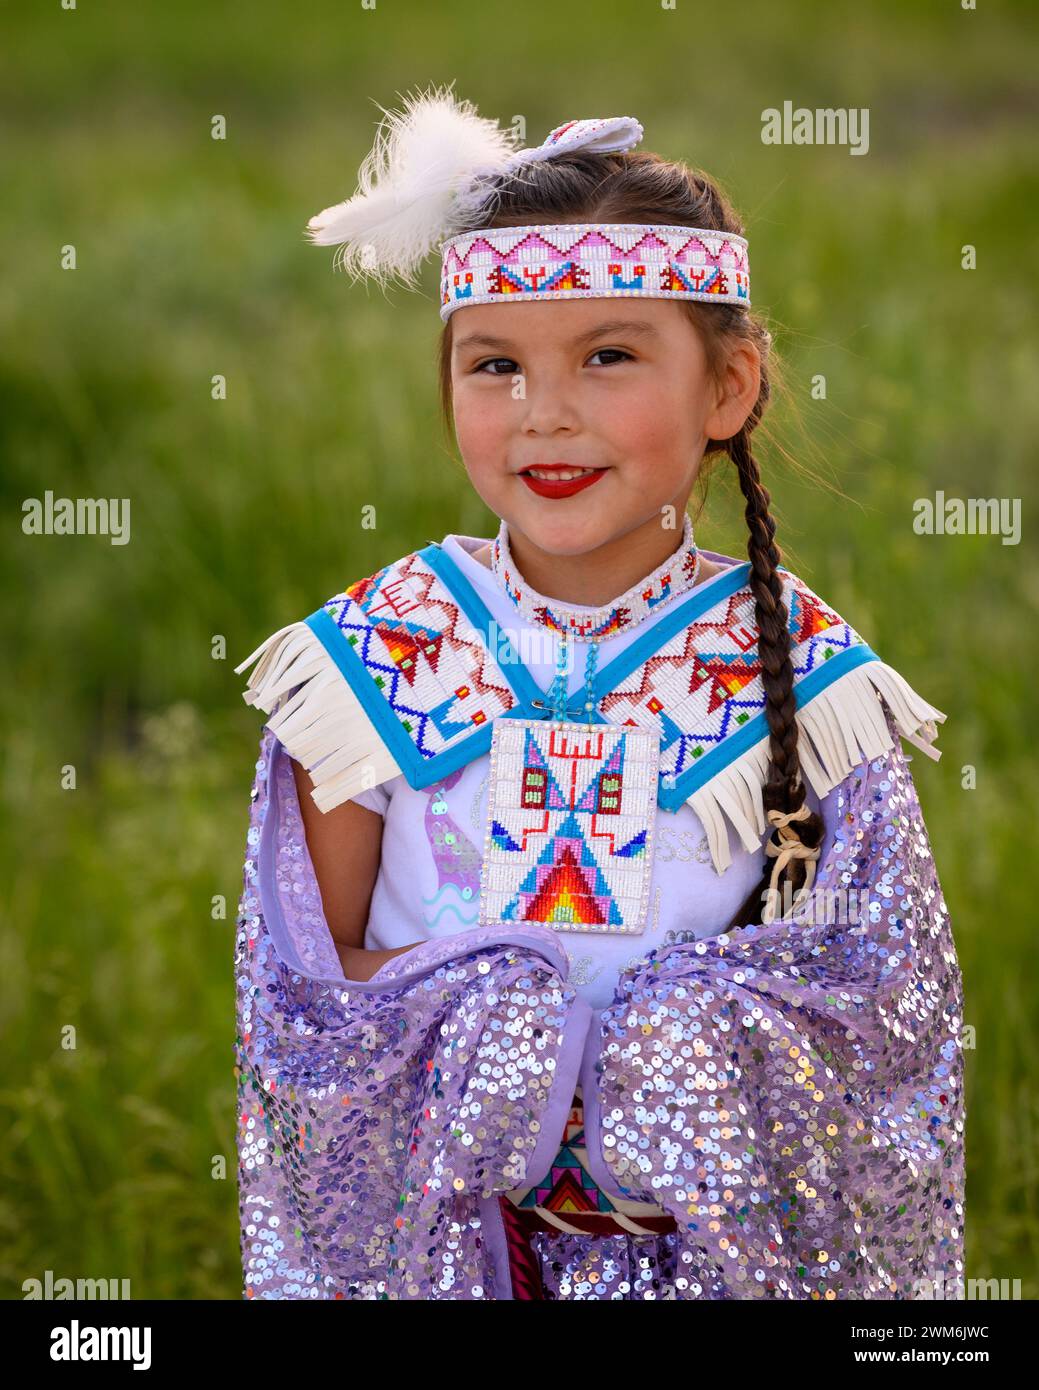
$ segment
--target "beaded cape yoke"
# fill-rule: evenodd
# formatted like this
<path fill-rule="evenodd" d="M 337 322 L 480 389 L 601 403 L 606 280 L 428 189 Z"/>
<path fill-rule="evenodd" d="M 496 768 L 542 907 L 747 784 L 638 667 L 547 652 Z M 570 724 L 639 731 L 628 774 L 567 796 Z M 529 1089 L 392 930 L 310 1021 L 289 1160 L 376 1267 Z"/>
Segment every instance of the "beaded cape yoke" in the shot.
<path fill-rule="evenodd" d="M 307 618 L 277 630 L 237 670 L 256 665 L 243 699 L 272 715 L 268 725 L 287 749 L 313 776 L 315 804 L 326 812 L 362 791 L 402 773 L 413 789 L 428 786 L 491 749 L 493 726 L 503 719 L 549 721 L 543 693 L 465 575 L 440 545 L 432 543 L 345 587 Z M 677 599 L 616 658 L 598 672 L 595 707 L 589 716 L 580 693 L 571 696 L 567 720 L 651 730 L 659 739 L 656 802 L 668 812 L 688 802 L 704 824 L 714 866 L 720 874 L 730 864 L 729 827 L 749 851 L 758 850 L 766 829 L 761 791 L 768 772 L 768 733 L 749 564 L 735 564 Z M 885 702 L 900 733 L 935 759 L 936 725 L 946 716 L 923 700 L 845 621 L 790 571 L 781 571 L 791 633 L 801 765 L 820 798 L 863 761 L 891 748 Z"/>

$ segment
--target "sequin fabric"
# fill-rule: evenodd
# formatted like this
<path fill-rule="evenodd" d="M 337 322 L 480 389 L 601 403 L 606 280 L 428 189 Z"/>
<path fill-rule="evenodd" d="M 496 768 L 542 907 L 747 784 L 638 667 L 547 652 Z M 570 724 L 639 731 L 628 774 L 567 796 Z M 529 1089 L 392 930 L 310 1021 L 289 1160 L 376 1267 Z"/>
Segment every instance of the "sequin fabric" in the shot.
<path fill-rule="evenodd" d="M 549 928 L 486 925 L 420 945 L 388 962 L 368 983 L 346 981 L 327 937 L 287 756 L 267 729 L 256 768 L 235 945 L 239 1180 L 244 1297 L 273 1299 L 513 1299 L 499 1194 L 541 1177 L 558 1150 L 576 1083 L 583 1085 L 589 1168 L 604 1191 L 659 1204 L 676 1219 L 677 1231 L 662 1236 L 533 1234 L 544 1299 L 855 1299 L 924 1297 L 931 1283 L 963 1275 L 963 1099 L 961 982 L 951 931 L 910 772 L 901 748 L 855 769 L 841 785 L 838 828 L 809 899 L 792 917 L 707 938 L 667 942 L 626 967 L 609 1008 L 595 1013 L 567 983 L 567 958 Z"/>
<path fill-rule="evenodd" d="M 619 1235 L 600 1237 L 540 1233 L 533 1236 L 533 1246 L 541 1270 L 542 1300 L 673 1300 L 691 1295 L 678 1293 L 678 1268 L 676 1258 L 676 1235 L 667 1235 L 656 1238 Z"/>

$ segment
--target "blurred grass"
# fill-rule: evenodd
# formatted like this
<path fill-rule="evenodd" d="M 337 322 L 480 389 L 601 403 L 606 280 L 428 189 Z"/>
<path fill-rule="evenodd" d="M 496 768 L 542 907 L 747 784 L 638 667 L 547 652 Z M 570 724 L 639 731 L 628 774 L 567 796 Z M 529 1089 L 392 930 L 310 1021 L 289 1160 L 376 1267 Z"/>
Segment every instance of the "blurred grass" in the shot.
<path fill-rule="evenodd" d="M 9 26 L 2 72 L 0 371 L 5 648 L 12 677 L 0 684 L 4 1045 L 0 1293 L 17 1298 L 28 1276 L 130 1277 L 134 1297 L 237 1297 L 240 1289 L 234 1146 L 232 935 L 259 717 L 242 704 L 232 667 L 272 628 L 302 616 L 347 582 L 449 530 L 490 536 L 494 525 L 443 441 L 435 411 L 435 267 L 427 267 L 426 297 L 352 287 L 301 234 L 310 213 L 350 193 L 383 104 L 429 81 L 447 82 L 505 124 L 522 112 L 531 144 L 571 116 L 634 112 L 647 128 L 644 146 L 708 169 L 742 209 L 755 259 L 755 308 L 768 315 L 792 385 L 758 451 L 776 502 L 787 559 L 948 717 L 940 765 L 916 758 L 917 779 L 953 921 L 977 1048 L 968 1054 L 968 1274 L 1023 1280 L 1026 1298 L 1038 1295 L 1036 945 L 1033 881 L 1036 760 L 1024 720 L 1034 686 L 1039 566 L 1030 528 L 1038 410 L 1035 287 L 1035 15 L 1027 7 L 736 3 L 720 26 L 707 6 L 618 3 L 525 6 L 403 3 L 191 4 L 109 3 L 23 8 Z M 761 109 L 788 100 L 803 106 L 869 106 L 871 152 L 760 144 Z M 22 535 L 21 502 L 50 488 L 56 496 L 130 497 L 133 540 Z M 915 536 L 912 503 L 941 489 L 951 496 L 1022 497 L 1024 538 Z M 740 507 L 729 480 L 717 476 L 697 532 L 702 545 L 741 554 Z M 783 459 L 784 451 L 840 490 L 809 485 Z M 978 247 L 978 270 L 960 270 L 960 246 Z M 212 114 L 228 118 L 227 141 L 209 139 Z M 64 244 L 77 246 L 76 272 L 58 269 Z M 213 374 L 228 377 L 227 401 L 210 399 Z M 814 374 L 826 375 L 827 399 L 810 399 Z M 360 529 L 364 505 L 377 508 L 377 530 Z M 66 764 L 77 768 L 77 790 L 59 788 Z M 977 789 L 960 786 L 965 764 L 977 767 Z M 215 634 L 227 638 L 227 660 L 210 655 Z M 226 898 L 227 919 L 211 917 L 214 894 Z"/>

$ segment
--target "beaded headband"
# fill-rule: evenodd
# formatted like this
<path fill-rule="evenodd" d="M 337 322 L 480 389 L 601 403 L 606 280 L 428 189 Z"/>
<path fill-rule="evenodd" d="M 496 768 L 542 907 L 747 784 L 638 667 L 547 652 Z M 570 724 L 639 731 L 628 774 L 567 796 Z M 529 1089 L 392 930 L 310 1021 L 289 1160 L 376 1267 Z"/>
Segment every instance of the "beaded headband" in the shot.
<path fill-rule="evenodd" d="M 464 305 L 506 302 L 636 296 L 750 305 L 747 240 L 734 234 L 647 224 L 561 224 L 485 229 L 459 234 L 443 246 L 440 310 L 442 320 Z"/>
<path fill-rule="evenodd" d="M 458 307 L 487 303 L 633 296 L 750 305 L 747 240 L 734 233 L 687 226 L 608 223 L 562 223 L 490 228 L 482 224 L 502 178 L 523 182 L 522 167 L 580 149 L 596 155 L 630 150 L 642 140 L 643 126 L 633 117 L 596 118 L 563 122 L 538 147 L 517 149 L 512 135 L 445 90 L 405 98 L 405 113 L 390 113 L 361 169 L 357 194 L 309 219 L 306 235 L 316 244 L 337 246 L 336 261 L 348 272 L 384 283 L 394 275 L 412 282 L 423 259 L 438 245 L 441 257 L 440 314 L 445 322 Z"/>

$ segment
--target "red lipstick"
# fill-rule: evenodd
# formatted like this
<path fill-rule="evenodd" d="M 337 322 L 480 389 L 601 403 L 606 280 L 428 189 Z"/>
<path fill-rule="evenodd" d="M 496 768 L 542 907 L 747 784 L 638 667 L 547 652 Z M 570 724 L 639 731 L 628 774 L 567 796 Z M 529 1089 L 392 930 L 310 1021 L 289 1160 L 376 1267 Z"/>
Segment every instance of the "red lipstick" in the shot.
<path fill-rule="evenodd" d="M 605 474 L 606 469 L 597 469 L 582 476 L 563 481 L 553 481 L 535 477 L 527 473 L 521 473 L 520 477 L 532 492 L 547 498 L 566 498 L 589 487 Z M 571 471 L 574 466 L 563 464 L 538 465 L 539 471 Z"/>

